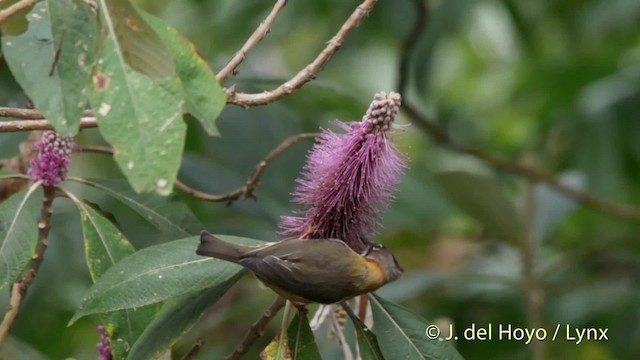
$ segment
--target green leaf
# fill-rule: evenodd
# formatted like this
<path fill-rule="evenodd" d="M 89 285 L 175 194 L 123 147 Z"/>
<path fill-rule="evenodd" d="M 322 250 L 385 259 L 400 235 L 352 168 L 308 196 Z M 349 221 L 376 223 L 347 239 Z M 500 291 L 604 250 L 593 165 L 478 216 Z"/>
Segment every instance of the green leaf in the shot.
<path fill-rule="evenodd" d="M 344 308 L 355 327 L 358 344 L 360 352 L 360 358 L 363 360 L 384 360 L 384 357 L 379 346 L 375 334 L 371 332 L 353 312 L 347 305 Z"/>
<path fill-rule="evenodd" d="M 289 344 L 289 349 L 293 359 L 302 359 L 309 360 L 322 359 L 313 334 L 306 316 L 301 316 L 299 312 L 298 312 L 287 329 L 287 336 Z"/>
<path fill-rule="evenodd" d="M 0 204 L 0 289 L 11 283 L 22 274 L 34 253 L 38 237 L 38 217 L 42 194 L 41 187 L 34 184 L 29 189 L 16 193 Z"/>
<path fill-rule="evenodd" d="M 514 206 L 505 195 L 498 185 L 493 179 L 479 175 L 461 171 L 448 171 L 436 174 L 436 178 L 449 197 L 459 208 L 478 221 L 500 240 L 519 243 L 522 228 L 519 216 Z"/>
<path fill-rule="evenodd" d="M 401 306 L 386 300 L 376 295 L 369 296 L 372 308 L 374 321 L 374 331 L 377 336 L 383 355 L 389 359 L 423 359 L 440 360 L 463 359 L 454 347 L 448 342 L 441 339 L 429 339 L 426 335 L 426 329 L 429 323 L 420 316 Z"/>
<path fill-rule="evenodd" d="M 81 201 L 74 199 L 80 212 L 85 244 L 86 257 L 91 276 L 94 282 L 104 274 L 114 264 L 135 252 L 134 248 L 119 230 L 99 212 Z M 112 338 L 112 344 L 111 348 L 115 359 L 124 359 L 128 351 L 149 323 L 153 319 L 156 312 L 156 306 L 146 306 L 135 310 L 128 309 L 112 312 L 103 316 L 103 323 Z"/>
<path fill-rule="evenodd" d="M 141 16 L 137 9 L 127 0 L 98 0 L 97 4 L 101 17 L 103 36 L 118 39 L 115 43 L 122 62 L 126 63 L 130 68 L 151 78 L 171 78 L 175 76 L 175 68 L 169 52 L 162 40 L 154 30 Z"/>
<path fill-rule="evenodd" d="M 136 194 L 126 181 L 101 179 L 102 180 L 91 180 L 72 178 L 68 178 L 68 180 L 75 181 L 102 191 L 129 207 L 141 216 L 144 220 L 148 222 L 170 238 L 182 238 L 199 233 L 203 227 L 184 203 L 170 200 L 155 194 Z"/>
<path fill-rule="evenodd" d="M 83 231 L 86 257 L 91 277 L 94 282 L 104 274 L 114 264 L 135 252 L 134 248 L 121 232 L 107 219 L 100 213 L 87 204 L 81 203 L 76 203 L 81 214 L 81 222 Z"/>
<path fill-rule="evenodd" d="M 212 258 L 197 256 L 195 251 L 199 243 L 199 236 L 164 243 L 145 248 L 122 260 L 108 270 L 89 290 L 87 296 L 83 299 L 81 307 L 72 318 L 71 323 L 84 316 L 97 313 L 103 313 L 122 309 L 138 307 L 163 301 L 173 297 L 195 292 L 222 284 L 237 276 L 242 270 L 241 266 L 228 262 Z M 263 242 L 257 240 L 223 235 L 215 235 L 228 242 L 250 245 L 256 245 Z"/>
<path fill-rule="evenodd" d="M 157 36 L 139 16 L 127 1 L 121 0 L 106 3 L 102 0 L 99 8 L 114 12 L 105 14 L 103 24 L 107 35 L 104 41 L 93 77 L 93 85 L 89 100 L 100 125 L 99 131 L 114 148 L 114 159 L 136 192 L 154 191 L 166 196 L 171 192 L 181 161 L 186 131 L 186 126 L 182 118 L 183 95 L 178 78 L 172 75 L 174 71 L 162 63 L 171 60 L 168 54 L 159 49 Z M 137 72 L 146 67 L 148 72 Z M 151 74 L 162 78 L 151 78 Z"/>
<path fill-rule="evenodd" d="M 163 306 L 161 310 L 140 337 L 131 350 L 129 354 L 128 358 L 133 360 L 138 359 L 153 359 L 157 358 L 165 351 L 169 348 L 195 324 L 209 307 L 220 299 L 233 284 L 238 280 L 242 273 L 238 271 L 238 274 L 223 282 L 218 285 L 195 294 L 184 295 L 177 298 L 168 300 Z"/>
<path fill-rule="evenodd" d="M 208 64 L 197 52 L 194 45 L 181 35 L 173 28 L 167 25 L 164 21 L 144 12 L 140 11 L 143 18 L 150 24 L 167 46 L 175 64 L 177 73 L 180 78 L 186 102 L 184 110 L 199 120 L 206 132 L 210 135 L 219 135 L 215 122 L 222 110 L 226 104 L 226 95 Z"/>
<path fill-rule="evenodd" d="M 40 360 L 50 360 L 31 345 L 25 342 L 14 336 L 9 335 L 6 340 L 6 341 L 0 349 L 0 359 L 5 360 L 15 360 L 19 359 Z"/>
<path fill-rule="evenodd" d="M 77 133 L 82 113 L 87 103 L 86 90 L 92 65 L 95 39 L 95 19 L 91 14 L 86 4 L 81 1 L 65 0 L 39 2 L 28 15 L 29 27 L 27 31 L 17 36 L 6 36 L 2 42 L 2 49 L 8 64 L 17 81 L 29 96 L 35 105 L 52 124 L 57 132 L 64 136 L 72 136 Z"/>

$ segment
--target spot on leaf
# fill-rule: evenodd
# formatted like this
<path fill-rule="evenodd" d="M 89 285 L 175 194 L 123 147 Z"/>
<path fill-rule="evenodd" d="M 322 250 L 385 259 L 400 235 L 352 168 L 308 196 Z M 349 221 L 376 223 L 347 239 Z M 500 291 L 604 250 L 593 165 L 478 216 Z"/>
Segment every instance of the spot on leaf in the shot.
<path fill-rule="evenodd" d="M 109 88 L 110 78 L 105 74 L 99 71 L 92 77 L 94 88 L 98 91 L 104 91 L 108 89 Z"/>
<path fill-rule="evenodd" d="M 138 23 L 138 20 L 132 15 L 128 15 L 126 18 L 126 23 L 129 28 L 134 31 L 137 32 L 141 31 L 141 29 Z"/>

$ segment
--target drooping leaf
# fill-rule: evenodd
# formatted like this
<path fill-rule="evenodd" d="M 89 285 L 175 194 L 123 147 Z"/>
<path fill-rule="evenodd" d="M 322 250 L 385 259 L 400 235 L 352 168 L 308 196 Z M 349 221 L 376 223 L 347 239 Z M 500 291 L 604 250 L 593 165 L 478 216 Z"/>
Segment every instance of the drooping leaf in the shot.
<path fill-rule="evenodd" d="M 175 77 L 175 67 L 169 52 L 162 40 L 154 30 L 139 13 L 129 0 L 101 0 L 97 2 L 99 11 L 102 15 L 101 19 L 103 36 L 112 37 L 117 40 L 115 44 L 122 59 L 131 69 L 154 79 Z"/>
<path fill-rule="evenodd" d="M 180 202 L 173 201 L 155 194 L 136 194 L 131 188 L 127 182 L 122 180 L 100 179 L 89 180 L 83 179 L 69 178 L 68 180 L 75 181 L 102 191 L 130 208 L 141 216 L 144 220 L 148 222 L 170 238 L 182 238 L 199 233 L 203 228 L 193 214 L 186 205 Z"/>
<path fill-rule="evenodd" d="M 80 213 L 85 245 L 86 258 L 91 276 L 94 282 L 104 274 L 114 264 L 135 252 L 134 248 L 119 230 L 99 212 L 81 201 L 75 201 Z M 126 358 L 126 353 L 136 341 L 142 332 L 153 318 L 156 312 L 156 306 L 150 305 L 133 310 L 127 309 L 112 312 L 103 316 L 103 323 L 112 338 L 111 347 L 114 358 L 118 360 Z"/>
<path fill-rule="evenodd" d="M 169 54 L 157 35 L 143 20 L 127 0 L 108 1 L 102 0 L 98 3 L 102 14 L 103 31 L 106 33 L 92 78 L 93 84 L 90 94 L 90 102 L 100 125 L 99 129 L 104 137 L 114 148 L 114 159 L 137 193 L 153 191 L 163 195 L 170 194 L 178 172 L 184 145 L 186 126 L 182 119 L 183 93 Z"/>
<path fill-rule="evenodd" d="M 215 122 L 226 103 L 226 95 L 208 64 L 197 52 L 194 45 L 181 35 L 173 28 L 160 19 L 141 11 L 143 18 L 150 24 L 167 46 L 175 64 L 177 73 L 180 78 L 186 101 L 184 110 L 199 120 L 209 135 L 219 135 Z"/>
<path fill-rule="evenodd" d="M 29 189 L 16 193 L 0 204 L 0 289 L 4 288 L 22 274 L 34 253 L 38 237 L 38 223 L 39 207 L 42 197 L 42 192 L 40 186 L 31 186 Z"/>
<path fill-rule="evenodd" d="M 378 344 L 378 342 L 375 334 L 371 332 L 353 312 L 349 307 L 344 307 L 355 328 L 358 344 L 360 356 L 362 360 L 384 360 L 384 357 Z"/>
<path fill-rule="evenodd" d="M 88 294 L 83 300 L 80 308 L 72 318 L 71 323 L 84 316 L 97 313 L 104 313 L 121 309 L 134 308 L 163 301 L 173 297 L 192 293 L 224 283 L 235 277 L 242 269 L 239 265 L 212 258 L 199 256 L 194 254 L 199 242 L 199 237 L 191 237 L 145 248 L 122 260 L 108 270 L 89 290 Z M 215 235 L 226 241 L 248 245 L 256 245 L 263 242 L 257 240 L 223 235 Z"/>
<path fill-rule="evenodd" d="M 158 357 L 169 348 L 195 324 L 209 307 L 222 297 L 229 287 L 235 283 L 241 275 L 240 271 L 238 274 L 223 282 L 218 285 L 195 294 L 184 295 L 177 298 L 168 300 L 162 307 L 160 311 L 154 319 L 145 330 L 133 347 L 130 352 L 128 358 L 132 360 L 139 359 L 154 359 Z"/>
<path fill-rule="evenodd" d="M 87 103 L 86 88 L 89 82 L 89 76 L 93 60 L 95 37 L 95 19 L 84 2 L 69 0 L 50 0 L 37 4 L 28 15 L 29 30 L 17 36 L 6 36 L 2 42 L 2 49 L 8 64 L 17 81 L 29 96 L 35 105 L 52 124 L 57 132 L 62 136 L 72 136 L 77 133 L 82 113 Z"/>
<path fill-rule="evenodd" d="M 289 345 L 289 349 L 293 359 L 318 360 L 322 359 L 312 331 L 306 316 L 301 316 L 299 312 L 298 312 L 287 329 L 287 334 Z"/>
<path fill-rule="evenodd" d="M 429 323 L 420 316 L 401 306 L 383 299 L 375 294 L 370 297 L 374 321 L 374 330 L 383 355 L 388 359 L 421 359 L 440 360 L 463 359 L 451 343 L 440 339 L 429 339 L 426 335 L 425 331 Z"/>
<path fill-rule="evenodd" d="M 449 171 L 436 174 L 436 178 L 449 197 L 459 208 L 478 221 L 500 240 L 518 243 L 521 235 L 521 222 L 514 206 L 493 179 L 463 171 Z"/>

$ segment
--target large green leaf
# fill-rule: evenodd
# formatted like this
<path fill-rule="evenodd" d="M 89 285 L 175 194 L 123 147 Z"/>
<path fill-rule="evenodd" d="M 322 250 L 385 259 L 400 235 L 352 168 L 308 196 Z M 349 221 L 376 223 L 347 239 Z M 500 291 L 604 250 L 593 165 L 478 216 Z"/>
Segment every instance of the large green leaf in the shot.
<path fill-rule="evenodd" d="M 192 293 L 224 283 L 237 276 L 243 268 L 238 265 L 217 259 L 195 255 L 195 251 L 199 243 L 199 237 L 190 237 L 153 246 L 143 249 L 124 259 L 109 269 L 90 289 L 87 295 L 83 300 L 80 308 L 72 318 L 71 323 L 84 316 L 97 313 L 104 313 L 117 310 L 138 307 L 163 301 L 173 297 Z M 230 242 L 248 245 L 256 245 L 263 242 L 257 240 L 223 235 L 216 235 L 222 239 Z"/>
<path fill-rule="evenodd" d="M 128 66 L 135 71 L 146 75 L 152 78 L 170 78 L 175 76 L 175 67 L 168 50 L 162 40 L 154 30 L 139 13 L 129 0 L 100 0 L 96 2 L 101 16 L 103 36 L 117 39 L 116 44 L 119 55 Z"/>
<path fill-rule="evenodd" d="M 312 331 L 306 316 L 301 316 L 300 312 L 298 312 L 287 329 L 287 336 L 289 345 L 289 349 L 293 359 L 318 360 L 322 359 Z"/>
<path fill-rule="evenodd" d="M 100 125 L 99 129 L 104 137 L 114 147 L 114 159 L 129 181 L 136 192 L 155 191 L 165 196 L 171 192 L 181 162 L 186 130 L 186 126 L 182 119 L 183 94 L 179 80 L 174 74 L 173 64 L 170 68 L 162 63 L 171 60 L 156 34 L 148 28 L 129 3 L 123 0 L 108 2 L 103 0 L 98 3 L 103 11 L 102 23 L 106 35 L 94 73 L 90 102 Z M 147 72 L 138 72 L 145 68 Z"/>
<path fill-rule="evenodd" d="M 121 232 L 106 218 L 98 211 L 86 204 L 76 199 L 76 203 L 80 212 L 85 244 L 86 259 L 91 276 L 94 282 L 104 274 L 114 264 L 135 252 L 134 248 Z M 109 313 L 103 316 L 104 325 L 107 329 L 112 339 L 111 349 L 115 359 L 124 359 L 127 352 L 153 318 L 156 312 L 156 306 L 150 305 L 134 310 L 126 309 Z"/>
<path fill-rule="evenodd" d="M 184 110 L 199 120 L 209 135 L 219 135 L 215 122 L 226 103 L 226 95 L 208 64 L 198 53 L 193 44 L 183 37 L 175 30 L 160 19 L 141 11 L 143 17 L 159 35 L 167 46 L 175 64 L 177 73 L 180 78 L 186 101 Z"/>
<path fill-rule="evenodd" d="M 38 237 L 38 216 L 42 194 L 40 186 L 32 185 L 29 189 L 16 193 L 0 204 L 0 290 L 12 282 L 22 274 L 34 253 Z"/>
<path fill-rule="evenodd" d="M 375 334 L 370 331 L 366 326 L 353 312 L 348 306 L 344 307 L 355 328 L 358 343 L 360 358 L 363 360 L 384 360 L 384 357 L 378 344 L 378 342 Z"/>
<path fill-rule="evenodd" d="M 373 330 L 377 336 L 380 347 L 385 358 L 392 359 L 425 359 L 438 360 L 463 359 L 457 351 L 450 343 L 441 339 L 429 339 L 425 332 L 429 323 L 420 316 L 401 306 L 383 299 L 375 294 L 369 297 L 373 312 L 374 324 Z"/>
<path fill-rule="evenodd" d="M 65 137 L 77 134 L 82 113 L 87 103 L 86 90 L 93 60 L 95 37 L 95 19 L 84 2 L 69 0 L 50 0 L 37 4 L 27 17 L 30 23 L 27 31 L 19 35 L 4 37 L 2 43 L 2 50 L 15 78 L 36 106 L 52 124 L 58 133 Z"/>
<path fill-rule="evenodd" d="M 74 178 L 68 178 L 68 180 L 75 181 L 102 191 L 129 207 L 141 216 L 144 220 L 148 222 L 170 238 L 182 238 L 199 233 L 203 227 L 184 203 L 173 201 L 164 197 L 153 194 L 136 194 L 127 182 L 122 180 L 96 179 L 91 180 Z"/>
<path fill-rule="evenodd" d="M 521 222 L 514 206 L 493 179 L 483 176 L 462 171 L 448 171 L 436 174 L 436 178 L 449 197 L 459 208 L 478 221 L 500 240 L 519 243 L 522 229 Z"/>
<path fill-rule="evenodd" d="M 129 354 L 128 358 L 133 360 L 138 359 L 156 359 L 169 348 L 196 323 L 207 309 L 214 303 L 224 295 L 228 288 L 236 282 L 242 273 L 240 271 L 238 274 L 214 287 L 207 289 L 195 294 L 186 295 L 173 299 L 168 300 L 163 306 L 161 310 L 147 328 L 134 345 Z"/>

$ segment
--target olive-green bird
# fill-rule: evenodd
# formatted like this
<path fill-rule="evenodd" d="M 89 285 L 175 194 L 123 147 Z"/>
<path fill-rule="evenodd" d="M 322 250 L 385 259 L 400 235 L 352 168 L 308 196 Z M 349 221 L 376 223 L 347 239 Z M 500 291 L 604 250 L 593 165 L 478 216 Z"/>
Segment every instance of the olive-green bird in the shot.
<path fill-rule="evenodd" d="M 297 239 L 285 240 L 252 247 L 230 243 L 217 238 L 203 230 L 201 234 L 201 243 L 196 251 L 198 255 L 208 256 L 236 263 L 250 270 L 266 285 L 283 297 L 297 303 L 306 303 L 315 302 L 325 304 L 337 303 L 368 292 L 374 291 L 389 282 L 396 280 L 402 275 L 403 271 L 392 253 L 383 245 L 375 243 L 370 244 L 363 254 L 358 254 L 342 241 L 334 239 Z"/>

